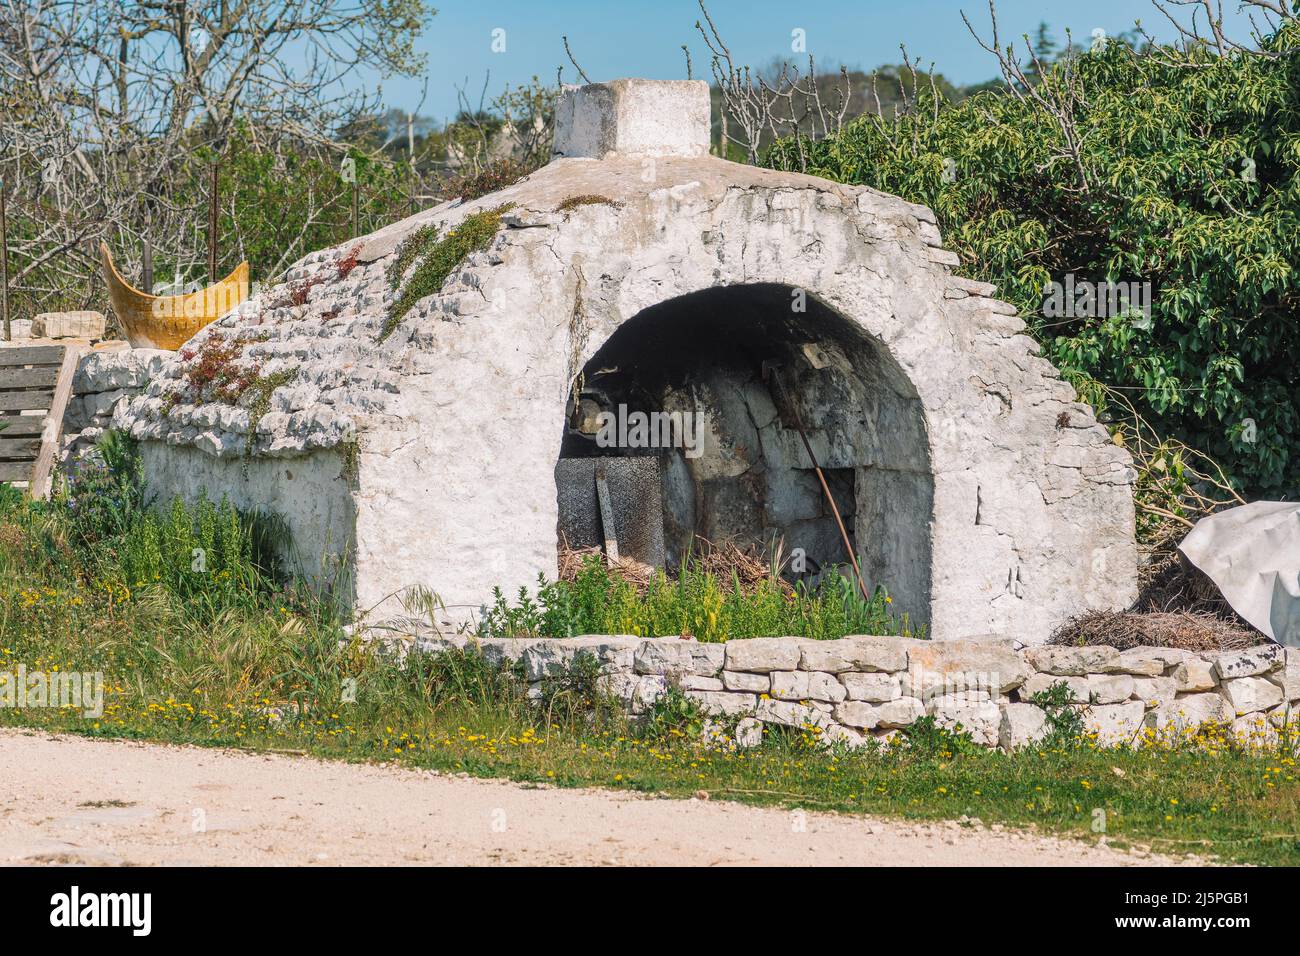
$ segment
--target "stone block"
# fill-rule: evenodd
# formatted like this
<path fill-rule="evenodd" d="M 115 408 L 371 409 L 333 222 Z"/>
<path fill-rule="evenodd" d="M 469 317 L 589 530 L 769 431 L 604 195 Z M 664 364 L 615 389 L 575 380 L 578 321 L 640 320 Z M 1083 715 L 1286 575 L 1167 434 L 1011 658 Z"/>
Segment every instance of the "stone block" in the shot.
<path fill-rule="evenodd" d="M 618 700 L 633 715 L 643 714 L 651 709 L 657 701 L 667 690 L 667 679 L 660 675 L 639 675 L 623 672 L 616 672 L 600 676 L 597 682 L 598 687 Z"/>
<path fill-rule="evenodd" d="M 127 388 L 136 389 L 141 388 L 160 373 L 168 360 L 175 358 L 175 354 L 164 350 L 123 348 L 119 349 L 97 349 L 82 356 L 79 361 L 73 387 L 76 394 L 95 393 Z"/>
<path fill-rule="evenodd" d="M 1284 648 L 1277 644 L 1269 643 L 1238 651 L 1226 652 L 1213 656 L 1215 674 L 1222 681 L 1236 678 L 1262 676 L 1284 668 L 1285 656 Z"/>
<path fill-rule="evenodd" d="M 1216 693 L 1193 693 L 1179 696 L 1171 703 L 1158 707 L 1146 716 L 1146 725 L 1158 731 L 1193 731 L 1205 723 L 1218 724 L 1228 723 L 1235 717 L 1232 706 L 1223 695 Z"/>
<path fill-rule="evenodd" d="M 1234 740 L 1245 749 L 1271 749 L 1277 747 L 1280 740 L 1279 729 L 1263 714 L 1237 717 L 1232 723 L 1231 729 Z"/>
<path fill-rule="evenodd" d="M 86 417 L 88 425 L 93 419 L 103 419 L 105 424 L 110 420 L 119 402 L 136 394 L 136 390 L 123 388 L 94 393 L 88 393 L 82 396 L 83 413 Z"/>
<path fill-rule="evenodd" d="M 1132 701 L 1127 703 L 1093 706 L 1088 708 L 1083 716 L 1085 733 L 1095 736 L 1098 746 L 1108 747 L 1133 743 L 1144 727 L 1145 708 L 1141 701 Z"/>
<path fill-rule="evenodd" d="M 761 745 L 763 734 L 763 723 L 756 718 L 746 717 L 738 721 L 736 725 L 734 737 L 737 747 L 744 749 L 751 749 Z"/>
<path fill-rule="evenodd" d="M 725 657 L 725 643 L 690 641 L 688 643 L 694 666 L 694 673 L 700 676 L 717 677 L 723 668 Z"/>
<path fill-rule="evenodd" d="M 832 723 L 823 729 L 822 740 L 829 745 L 840 745 L 852 748 L 859 748 L 867 745 L 871 738 L 867 737 L 858 731 L 842 725 Z"/>
<path fill-rule="evenodd" d="M 998 742 L 999 746 L 1008 750 L 1031 745 L 1041 740 L 1047 734 L 1046 714 L 1042 709 L 1032 704 L 1018 703 L 1007 703 L 1000 706 L 1001 716 L 999 725 Z"/>
<path fill-rule="evenodd" d="M 1176 699 L 1177 687 L 1175 679 L 1171 677 L 1134 678 L 1134 696 L 1143 702 L 1148 709 L 1169 705 Z"/>
<path fill-rule="evenodd" d="M 19 341 L 29 339 L 33 337 L 33 324 L 31 319 L 15 319 L 11 318 L 10 323 L 10 341 Z M 3 337 L 3 327 L 0 325 L 0 337 Z"/>
<path fill-rule="evenodd" d="M 1227 699 L 1236 716 L 1240 716 L 1273 708 L 1282 703 L 1284 697 L 1282 689 L 1279 685 L 1262 677 L 1241 677 L 1221 681 L 1219 692 Z"/>
<path fill-rule="evenodd" d="M 1039 673 L 1061 676 L 1081 676 L 1105 672 L 1119 660 L 1119 653 L 1115 648 L 1106 646 L 1085 646 L 1081 647 L 1048 645 L 1028 648 L 1025 652 L 1026 661 Z"/>
<path fill-rule="evenodd" d="M 1092 674 L 1087 679 L 1087 689 L 1090 703 L 1105 704 L 1121 703 L 1133 697 L 1135 690 L 1135 680 L 1132 676 L 1125 674 L 1108 675 L 1104 674 Z"/>
<path fill-rule="evenodd" d="M 974 690 L 933 696 L 923 701 L 927 715 L 939 715 L 945 712 L 957 709 L 963 709 L 989 702 L 996 702 L 988 691 L 982 690 Z"/>
<path fill-rule="evenodd" d="M 1183 660 L 1192 656 L 1190 652 L 1175 649 L 1144 647 L 1137 647 L 1120 652 L 1117 659 L 1107 670 L 1112 673 L 1126 673 L 1134 676 L 1149 677 L 1163 676 L 1167 670 Z"/>
<path fill-rule="evenodd" d="M 815 708 L 794 702 L 770 699 L 760 699 L 753 715 L 763 722 L 800 729 L 811 727 L 823 728 L 832 723 L 825 714 Z"/>
<path fill-rule="evenodd" d="M 95 311 L 75 311 L 37 314 L 32 320 L 31 332 L 33 338 L 52 338 L 103 339 L 106 328 L 106 321 L 103 314 Z"/>
<path fill-rule="evenodd" d="M 932 713 L 938 725 L 953 731 L 963 731 L 969 733 L 974 742 L 983 746 L 992 747 L 998 744 L 1002 714 L 999 705 L 991 701 L 974 703 L 953 703 L 933 709 Z M 936 700 L 951 700 L 951 698 L 936 698 Z"/>
<path fill-rule="evenodd" d="M 566 674 L 573 670 L 575 661 L 580 655 L 591 655 L 603 673 L 632 671 L 634 654 L 643 639 L 628 635 L 584 635 L 578 637 L 538 641 L 524 651 L 521 657 L 529 682 Z"/>
<path fill-rule="evenodd" d="M 903 688 L 919 698 L 983 687 L 1004 695 L 1021 686 L 1032 672 L 1023 658 L 1008 646 L 991 642 L 944 641 L 940 642 L 910 641 L 905 644 L 908 654 L 908 669 Z"/>
<path fill-rule="evenodd" d="M 802 639 L 791 637 L 770 637 L 732 640 L 725 643 L 725 666 L 727 670 L 763 673 L 774 671 L 793 671 L 797 669 L 801 656 Z"/>
<path fill-rule="evenodd" d="M 809 641 L 803 645 L 800 666 L 801 670 L 837 673 L 850 671 L 867 672 L 896 672 L 906 669 L 908 661 L 907 649 L 896 638 L 861 636 L 852 636 L 837 640 Z"/>
<path fill-rule="evenodd" d="M 557 105 L 553 154 L 557 157 L 602 159 L 614 156 L 636 155 L 697 157 L 707 155 L 710 145 L 710 105 L 708 84 L 697 80 L 660 81 L 637 79 L 622 79 L 609 82 L 565 87 Z"/>
<path fill-rule="evenodd" d="M 876 706 L 862 701 L 845 701 L 836 706 L 834 712 L 835 719 L 844 725 L 864 729 L 873 729 L 879 725 L 879 717 Z"/>
<path fill-rule="evenodd" d="M 518 662 L 525 652 L 536 644 L 543 643 L 545 639 L 513 638 L 472 638 L 469 646 L 477 648 L 487 663 L 494 665 Z"/>
<path fill-rule="evenodd" d="M 1213 690 L 1219 683 L 1213 666 L 1210 662 L 1196 658 L 1189 658 L 1175 666 L 1172 675 L 1176 681 L 1178 692 L 1183 693 L 1197 693 Z"/>
<path fill-rule="evenodd" d="M 798 671 L 792 672 L 779 671 L 771 673 L 771 696 L 782 700 L 820 700 L 834 703 L 844 700 L 847 695 L 846 688 L 833 675 L 816 671 Z"/>
<path fill-rule="evenodd" d="M 1088 677 L 1078 676 L 1059 676 L 1041 673 L 1036 673 L 1027 679 L 1017 692 L 1021 702 L 1032 702 L 1033 697 L 1049 690 L 1057 684 L 1065 684 L 1070 690 L 1070 702 L 1085 704 L 1089 702 L 1090 690 Z"/>
<path fill-rule="evenodd" d="M 725 689 L 733 691 L 740 691 L 766 694 L 770 692 L 771 686 L 771 678 L 769 674 L 761 674 L 731 671 L 723 670 L 722 679 Z"/>
<path fill-rule="evenodd" d="M 752 694 L 727 692 L 686 690 L 685 696 L 698 702 L 704 710 L 715 715 L 730 716 L 754 713 L 759 699 Z"/>
<path fill-rule="evenodd" d="M 1273 725 L 1278 728 L 1289 727 L 1298 734 L 1300 734 L 1300 713 L 1288 703 L 1275 708 L 1268 713 L 1268 718 Z"/>
<path fill-rule="evenodd" d="M 633 670 L 639 674 L 678 675 L 695 673 L 695 661 L 692 651 L 692 643 L 675 638 L 659 638 L 641 641 L 634 652 L 633 661 Z"/>
<path fill-rule="evenodd" d="M 876 706 L 877 727 L 885 729 L 892 729 L 908 727 L 924 714 L 924 705 L 920 699 L 908 696 L 899 698 Z"/>
<path fill-rule="evenodd" d="M 727 689 L 722 680 L 712 677 L 706 677 L 694 674 L 675 676 L 680 688 L 684 690 L 711 691 L 722 691 Z"/>
<path fill-rule="evenodd" d="M 896 699 L 901 696 L 901 683 L 899 675 L 882 673 L 863 673 L 849 672 L 838 675 L 840 682 L 844 685 L 850 700 L 881 703 Z"/>
<path fill-rule="evenodd" d="M 1294 648 L 1286 648 L 1284 667 L 1274 671 L 1268 675 L 1268 679 L 1279 685 L 1283 692 L 1284 699 L 1289 702 L 1300 701 L 1300 649 Z"/>

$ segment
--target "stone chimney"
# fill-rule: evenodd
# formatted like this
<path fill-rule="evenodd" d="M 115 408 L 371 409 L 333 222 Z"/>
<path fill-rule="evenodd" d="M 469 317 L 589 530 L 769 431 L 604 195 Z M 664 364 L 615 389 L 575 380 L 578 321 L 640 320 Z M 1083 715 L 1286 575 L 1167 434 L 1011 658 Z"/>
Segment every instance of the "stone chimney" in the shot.
<path fill-rule="evenodd" d="M 558 158 L 582 157 L 600 159 L 617 156 L 670 156 L 693 157 L 707 155 L 710 147 L 710 101 L 708 84 L 700 80 L 670 81 L 619 79 L 611 82 L 565 87 L 557 107 L 553 157 Z"/>

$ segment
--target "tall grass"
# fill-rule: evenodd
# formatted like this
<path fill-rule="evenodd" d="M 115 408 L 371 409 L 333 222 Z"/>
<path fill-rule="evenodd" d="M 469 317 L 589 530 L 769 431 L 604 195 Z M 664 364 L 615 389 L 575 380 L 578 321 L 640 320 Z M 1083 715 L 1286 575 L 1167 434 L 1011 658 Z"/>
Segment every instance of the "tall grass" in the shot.
<path fill-rule="evenodd" d="M 99 446 L 96 456 L 69 473 L 51 502 L 34 502 L 0 485 L 0 673 L 23 663 L 30 669 L 103 673 L 109 703 L 102 730 L 231 743 L 253 732 L 275 735 L 383 734 L 388 726 L 433 728 L 451 718 L 527 727 L 538 717 L 521 672 L 515 666 L 490 664 L 475 652 L 409 653 L 349 633 L 346 614 L 331 599 L 289 578 L 275 556 L 286 551 L 286 528 L 272 515 L 242 512 L 225 500 L 174 501 L 159 509 L 141 482 L 138 454 L 130 441 L 115 433 Z M 550 710 L 556 723 L 575 727 L 584 720 L 580 697 L 571 693 Z M 32 710 L 23 720 L 60 722 L 66 715 Z M 0 723 L 12 719 L 12 712 L 0 712 Z"/>
<path fill-rule="evenodd" d="M 833 572 L 814 587 L 800 583 L 791 591 L 774 576 L 746 589 L 735 576 L 729 582 L 694 565 L 689 558 L 675 579 L 658 572 L 643 591 L 610 569 L 596 556 L 587 557 L 572 582 L 539 580 L 535 595 L 522 588 L 512 603 L 498 588 L 481 624 L 481 633 L 496 637 L 571 636 L 579 634 L 617 633 L 650 636 L 689 635 L 706 642 L 758 636 L 797 636 L 820 639 L 838 638 L 849 634 L 908 635 L 914 633 L 906 616 L 892 614 L 892 600 L 882 588 L 866 600 L 848 575 Z"/>

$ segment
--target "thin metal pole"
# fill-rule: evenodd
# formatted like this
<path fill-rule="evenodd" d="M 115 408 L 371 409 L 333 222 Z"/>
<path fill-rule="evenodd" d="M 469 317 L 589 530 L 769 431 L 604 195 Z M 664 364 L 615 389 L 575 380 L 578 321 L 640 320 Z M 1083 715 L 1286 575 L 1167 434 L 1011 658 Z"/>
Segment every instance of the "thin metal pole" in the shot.
<path fill-rule="evenodd" d="M 407 122 L 408 144 L 408 162 L 410 167 L 409 182 L 409 214 L 414 215 L 417 210 L 416 205 L 416 187 L 417 179 L 415 167 L 414 152 L 413 113 L 408 112 Z"/>
<path fill-rule="evenodd" d="M 8 262 L 6 204 L 6 181 L 0 176 L 0 317 L 3 321 L 4 336 L 6 341 L 12 341 L 12 334 L 8 300 L 8 285 L 9 281 Z"/>
<path fill-rule="evenodd" d="M 776 368 L 771 368 L 770 373 L 784 403 L 791 413 L 807 454 L 812 464 L 833 514 L 861 591 L 865 599 L 871 601 L 871 596 L 868 592 L 839 510 L 816 458 L 807 436 L 797 408 L 790 398 Z"/>
<path fill-rule="evenodd" d="M 147 294 L 153 294 L 153 252 L 151 240 L 147 234 L 143 241 L 142 264 L 142 290 Z M 146 231 L 150 228 L 146 222 Z"/>
<path fill-rule="evenodd" d="M 218 218 L 219 202 L 218 189 L 219 155 L 214 159 L 211 170 L 209 214 L 209 281 L 211 285 L 218 281 L 217 270 Z"/>
<path fill-rule="evenodd" d="M 359 185 L 355 178 L 352 184 L 352 237 L 355 238 L 359 235 L 359 195 L 358 193 Z"/>

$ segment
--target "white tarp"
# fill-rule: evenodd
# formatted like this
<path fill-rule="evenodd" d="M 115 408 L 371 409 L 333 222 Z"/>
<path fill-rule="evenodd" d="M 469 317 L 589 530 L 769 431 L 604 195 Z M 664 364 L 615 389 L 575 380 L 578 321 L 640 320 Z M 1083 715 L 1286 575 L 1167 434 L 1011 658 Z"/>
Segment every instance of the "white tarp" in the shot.
<path fill-rule="evenodd" d="M 1226 510 L 1200 520 L 1178 547 L 1185 557 L 1212 579 L 1233 609 L 1253 626 L 1282 644 L 1300 647 L 1300 503 L 1259 501 Z"/>

